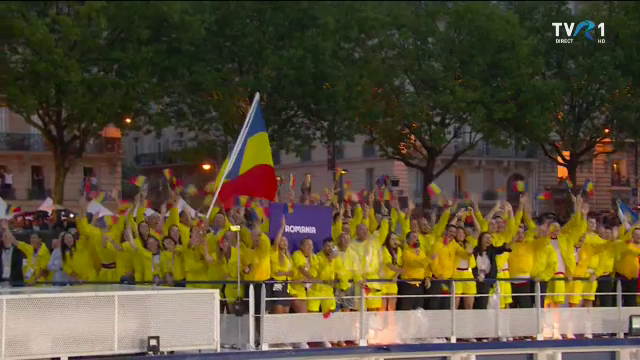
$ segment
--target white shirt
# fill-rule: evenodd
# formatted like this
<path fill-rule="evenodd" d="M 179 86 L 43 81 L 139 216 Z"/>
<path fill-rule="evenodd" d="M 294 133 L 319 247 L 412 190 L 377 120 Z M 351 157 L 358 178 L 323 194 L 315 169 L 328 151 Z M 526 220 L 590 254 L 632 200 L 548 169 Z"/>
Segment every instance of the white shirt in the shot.
<path fill-rule="evenodd" d="M 13 246 L 12 246 L 8 248 L 3 248 L 2 253 L 2 261 L 3 265 L 2 274 L 2 279 L 9 279 L 11 275 L 11 262 L 13 250 Z"/>
<path fill-rule="evenodd" d="M 490 271 L 491 265 L 490 259 L 489 258 L 486 252 L 479 255 L 476 258 L 476 264 L 478 269 L 478 273 L 483 275 L 484 276 L 488 275 Z"/>

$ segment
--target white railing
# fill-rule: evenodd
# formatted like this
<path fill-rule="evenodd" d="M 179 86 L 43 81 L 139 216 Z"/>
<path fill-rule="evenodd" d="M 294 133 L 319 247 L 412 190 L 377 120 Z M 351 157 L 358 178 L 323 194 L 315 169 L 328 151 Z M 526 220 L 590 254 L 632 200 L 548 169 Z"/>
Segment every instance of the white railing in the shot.
<path fill-rule="evenodd" d="M 501 309 L 497 306 L 490 309 L 458 310 L 451 306 L 452 310 L 419 310 L 384 312 L 369 312 L 365 310 L 365 295 L 361 293 L 358 299 L 360 310 L 352 312 L 334 312 L 327 318 L 320 313 L 286 314 L 265 314 L 259 324 L 259 331 L 254 331 L 252 319 L 261 317 L 253 312 L 253 305 L 249 309 L 249 316 L 233 320 L 234 315 L 228 315 L 228 322 L 237 321 L 239 326 L 244 327 L 242 339 L 231 335 L 232 339 L 227 339 L 233 343 L 249 340 L 249 348 L 255 338 L 259 339 L 260 349 L 268 349 L 270 344 L 292 344 L 326 342 L 353 341 L 361 346 L 379 344 L 397 344 L 428 341 L 439 338 L 445 338 L 452 343 L 459 339 L 524 337 L 541 340 L 557 335 L 561 336 L 611 334 L 621 338 L 627 332 L 629 317 L 633 315 L 640 315 L 640 307 L 621 307 L 622 293 L 618 284 L 616 294 L 618 299 L 616 307 L 607 307 L 543 308 L 539 306 L 541 294 L 539 284 L 535 288 L 536 305 L 532 308 Z M 264 315 L 268 301 L 276 298 L 266 298 L 266 284 L 256 285 L 262 286 L 261 311 Z M 456 295 L 443 295 L 449 297 L 453 306 Z M 250 302 L 255 301 L 252 290 L 249 290 Z M 451 290 L 455 294 L 455 281 Z"/>
<path fill-rule="evenodd" d="M 1 359 L 24 359 L 78 356 L 90 356 L 147 352 L 148 336 L 159 336 L 162 351 L 219 350 L 220 342 L 220 296 L 218 290 L 200 289 L 150 288 L 142 291 L 140 287 L 106 286 L 75 286 L 73 287 L 15 289 L 4 291 L 0 296 L 0 311 L 2 315 L 1 334 Z"/>

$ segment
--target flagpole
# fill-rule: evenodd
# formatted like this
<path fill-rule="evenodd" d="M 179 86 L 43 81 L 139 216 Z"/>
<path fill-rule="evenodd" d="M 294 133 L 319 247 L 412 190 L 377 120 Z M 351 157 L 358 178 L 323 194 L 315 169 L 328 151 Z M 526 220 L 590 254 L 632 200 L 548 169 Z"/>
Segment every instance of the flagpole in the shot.
<path fill-rule="evenodd" d="M 260 98 L 259 93 L 256 93 L 253 100 L 251 107 L 246 117 L 245 121 L 238 138 L 235 144 L 224 171 L 223 176 L 220 181 L 220 183 L 215 193 L 207 213 L 206 217 L 206 221 L 210 221 L 208 220 L 217 200 L 220 191 L 225 179 L 239 152 L 240 146 L 244 139 L 248 130 L 250 120 L 255 112 L 258 103 Z"/>

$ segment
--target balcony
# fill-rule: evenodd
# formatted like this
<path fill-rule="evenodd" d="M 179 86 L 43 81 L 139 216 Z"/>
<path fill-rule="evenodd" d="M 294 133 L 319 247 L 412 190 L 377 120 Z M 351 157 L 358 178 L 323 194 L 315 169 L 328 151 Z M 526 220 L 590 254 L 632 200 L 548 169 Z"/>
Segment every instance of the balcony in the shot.
<path fill-rule="evenodd" d="M 147 167 L 162 166 L 182 164 L 183 163 L 182 159 L 174 153 L 166 151 L 168 152 L 159 152 L 147 153 L 139 154 L 134 156 L 134 163 L 139 167 Z"/>
<path fill-rule="evenodd" d="M 0 151 L 19 152 L 49 152 L 50 148 L 41 134 L 9 133 L 0 133 Z M 102 137 L 91 141 L 86 145 L 85 154 L 120 154 L 121 150 L 121 142 L 119 138 L 110 138 Z"/>
<path fill-rule="evenodd" d="M 44 200 L 48 197 L 52 197 L 52 190 L 50 189 L 38 188 L 29 188 L 28 191 L 28 200 Z"/>
<path fill-rule="evenodd" d="M 0 151 L 32 152 L 44 152 L 48 151 L 45 145 L 44 139 L 41 135 L 37 134 L 6 133 L 0 133 Z"/>
<path fill-rule="evenodd" d="M 464 153 L 463 157 L 480 157 L 503 158 L 516 158 L 531 159 L 536 158 L 536 148 L 532 146 L 521 149 L 512 146 L 504 148 L 486 144 L 480 144 Z M 454 143 L 443 152 L 443 155 L 452 155 L 459 151 L 467 146 L 467 143 L 460 142 L 458 143 Z"/>

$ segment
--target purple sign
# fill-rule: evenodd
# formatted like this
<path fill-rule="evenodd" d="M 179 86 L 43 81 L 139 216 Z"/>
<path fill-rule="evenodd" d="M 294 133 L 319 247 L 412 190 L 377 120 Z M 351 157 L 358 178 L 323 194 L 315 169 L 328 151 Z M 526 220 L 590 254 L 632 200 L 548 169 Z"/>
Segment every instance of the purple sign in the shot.
<path fill-rule="evenodd" d="M 288 239 L 290 252 L 298 250 L 303 239 L 308 237 L 312 239 L 314 244 L 314 252 L 322 250 L 322 242 L 326 237 L 331 237 L 333 208 L 320 205 L 309 205 L 295 204 L 292 213 L 287 213 L 287 204 L 275 203 L 271 203 L 269 212 L 270 226 L 270 237 L 273 241 L 278 233 L 282 225 L 282 217 L 286 212 L 286 226 L 284 236 Z"/>

